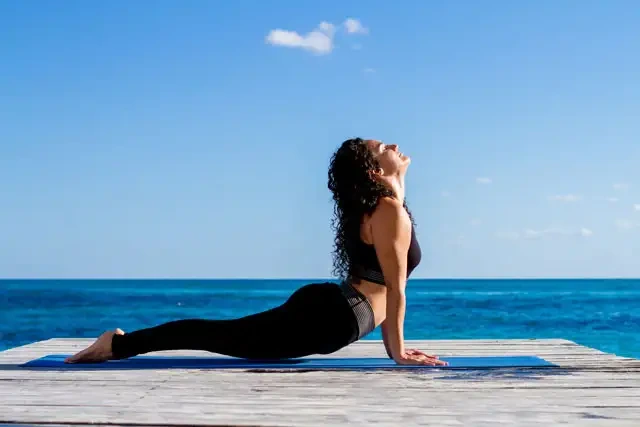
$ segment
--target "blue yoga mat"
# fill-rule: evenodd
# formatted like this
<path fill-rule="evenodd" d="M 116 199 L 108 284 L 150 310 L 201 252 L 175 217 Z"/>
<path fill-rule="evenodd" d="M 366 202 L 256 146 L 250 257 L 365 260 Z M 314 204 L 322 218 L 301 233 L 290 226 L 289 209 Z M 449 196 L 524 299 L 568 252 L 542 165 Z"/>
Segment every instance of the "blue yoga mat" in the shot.
<path fill-rule="evenodd" d="M 53 354 L 27 362 L 21 367 L 31 367 L 65 369 L 242 369 L 291 369 L 312 370 L 331 369 L 354 370 L 399 369 L 423 369 L 427 368 L 450 369 L 470 369 L 551 367 L 556 365 L 536 356 L 515 356 L 441 357 L 441 360 L 449 362 L 449 366 L 399 365 L 389 358 L 306 358 L 271 361 L 250 360 L 224 357 L 168 356 L 138 356 L 127 359 L 117 360 L 100 363 L 65 364 L 64 359 L 70 355 L 59 355 Z"/>

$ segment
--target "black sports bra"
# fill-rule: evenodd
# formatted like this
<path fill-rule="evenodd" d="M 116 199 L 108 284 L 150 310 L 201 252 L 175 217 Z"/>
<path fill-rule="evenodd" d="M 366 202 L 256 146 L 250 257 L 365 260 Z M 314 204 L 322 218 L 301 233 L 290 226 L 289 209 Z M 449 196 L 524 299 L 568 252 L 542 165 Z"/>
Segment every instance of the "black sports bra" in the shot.
<path fill-rule="evenodd" d="M 381 285 L 385 285 L 384 277 L 375 251 L 374 245 L 366 243 L 358 239 L 350 272 L 352 276 L 367 280 Z M 412 227 L 411 240 L 407 256 L 407 279 L 420 262 L 422 254 L 420 246 L 415 233 L 414 227 Z"/>

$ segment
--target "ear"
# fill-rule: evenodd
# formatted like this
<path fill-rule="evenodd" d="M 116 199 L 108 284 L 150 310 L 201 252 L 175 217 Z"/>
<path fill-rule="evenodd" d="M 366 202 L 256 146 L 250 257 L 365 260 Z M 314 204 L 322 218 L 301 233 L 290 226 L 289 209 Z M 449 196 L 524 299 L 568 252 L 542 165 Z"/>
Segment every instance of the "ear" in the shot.
<path fill-rule="evenodd" d="M 381 178 L 383 174 L 383 170 L 380 168 L 379 168 L 375 170 L 369 170 L 369 175 L 372 180 L 377 180 Z"/>

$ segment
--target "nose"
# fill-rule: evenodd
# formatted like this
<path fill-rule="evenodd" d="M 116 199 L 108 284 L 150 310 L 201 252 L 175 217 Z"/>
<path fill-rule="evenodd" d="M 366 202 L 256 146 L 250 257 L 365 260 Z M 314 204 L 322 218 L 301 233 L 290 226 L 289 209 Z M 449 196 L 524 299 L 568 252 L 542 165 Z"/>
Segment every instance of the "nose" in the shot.
<path fill-rule="evenodd" d="M 397 144 L 391 144 L 392 150 L 397 151 L 398 151 L 399 148 Z"/>

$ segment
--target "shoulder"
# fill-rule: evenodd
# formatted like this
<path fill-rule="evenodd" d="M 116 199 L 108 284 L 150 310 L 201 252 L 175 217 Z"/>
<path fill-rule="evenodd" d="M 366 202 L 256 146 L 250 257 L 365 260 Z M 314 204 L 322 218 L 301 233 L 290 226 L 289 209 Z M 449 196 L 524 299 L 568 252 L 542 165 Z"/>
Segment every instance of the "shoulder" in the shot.
<path fill-rule="evenodd" d="M 390 230 L 391 229 L 406 231 L 410 231 L 411 223 L 409 216 L 401 201 L 388 197 L 382 197 L 379 201 L 377 206 L 370 218 L 370 223 L 373 228 Z"/>
<path fill-rule="evenodd" d="M 376 219 L 378 221 L 386 221 L 393 218 L 402 219 L 409 219 L 408 215 L 404 207 L 402 202 L 396 199 L 389 197 L 384 197 L 379 200 L 377 205 L 374 211 L 371 216 L 372 219 Z"/>

